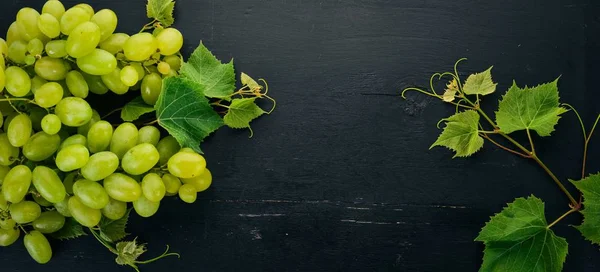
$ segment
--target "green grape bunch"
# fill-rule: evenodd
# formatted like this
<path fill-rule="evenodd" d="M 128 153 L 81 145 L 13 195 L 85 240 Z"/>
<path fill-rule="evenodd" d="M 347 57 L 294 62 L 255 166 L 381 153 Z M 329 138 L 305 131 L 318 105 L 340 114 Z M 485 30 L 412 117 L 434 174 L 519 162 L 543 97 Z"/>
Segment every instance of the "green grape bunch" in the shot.
<path fill-rule="evenodd" d="M 136 34 L 115 33 L 118 22 L 117 14 L 109 9 L 96 10 L 86 3 L 67 8 L 59 0 L 48 0 L 39 11 L 28 6 L 19 10 L 4 39 L 0 39 L 0 91 L 0 195 L 0 246 L 5 247 L 15 244 L 20 236 L 24 236 L 23 243 L 33 260 L 41 264 L 49 262 L 53 255 L 48 238 L 71 238 L 81 235 L 88 229 L 104 246 L 117 255 L 117 262 L 137 269 L 137 264 L 148 263 L 134 260 L 146 249 L 135 241 L 116 243 L 125 235 L 111 234 L 107 226 L 125 222 L 131 210 L 143 217 L 150 217 L 158 212 L 161 201 L 166 197 L 177 197 L 187 203 L 195 203 L 198 194 L 208 189 L 213 181 L 211 173 L 206 167 L 206 160 L 197 149 L 183 145 L 176 135 L 161 136 L 161 130 L 156 125 L 160 120 L 139 126 L 131 122 L 114 124 L 102 119 L 100 115 L 86 100 L 90 93 L 103 95 L 111 92 L 118 95 L 139 90 L 138 101 L 143 107 L 152 109 L 162 95 L 164 78 L 179 76 L 184 60 L 179 52 L 184 44 L 181 31 L 171 27 L 173 2 L 159 9 L 152 8 L 154 1 L 149 1 L 148 16 L 156 19 Z M 155 259 L 176 254 L 167 252 Z M 257 97 L 262 98 L 262 92 L 253 90 Z"/>

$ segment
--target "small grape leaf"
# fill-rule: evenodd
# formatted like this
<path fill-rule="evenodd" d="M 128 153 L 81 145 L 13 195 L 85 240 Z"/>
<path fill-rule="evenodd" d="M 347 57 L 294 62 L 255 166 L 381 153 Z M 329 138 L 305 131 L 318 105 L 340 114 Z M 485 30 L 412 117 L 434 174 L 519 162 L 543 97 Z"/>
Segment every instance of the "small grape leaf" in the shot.
<path fill-rule="evenodd" d="M 485 242 L 485 248 L 482 266 L 479 271 L 541 272 L 561 272 L 568 250 L 568 244 L 564 238 L 556 236 L 553 231 L 549 229 L 544 214 L 544 203 L 534 196 L 526 198 L 518 198 L 497 214 L 487 223 L 475 241 Z"/>
<path fill-rule="evenodd" d="M 140 96 L 139 96 L 134 99 L 126 104 L 121 111 L 121 119 L 127 122 L 131 122 L 139 119 L 142 115 L 156 111 L 153 106 L 146 104 Z"/>
<path fill-rule="evenodd" d="M 163 80 L 163 87 L 161 93 L 155 106 L 157 119 L 160 125 L 164 128 L 179 142 L 182 147 L 188 147 L 193 149 L 197 152 L 202 152 L 199 146 L 203 139 L 223 125 L 223 121 L 210 105 L 208 99 L 196 90 L 202 87 L 193 81 L 180 77 L 168 77 Z"/>
<path fill-rule="evenodd" d="M 116 262 L 120 265 L 129 265 L 134 266 L 136 265 L 136 261 L 141 255 L 147 251 L 144 244 L 137 244 L 136 238 L 132 241 L 128 241 L 120 242 L 116 244 L 117 254 Z"/>
<path fill-rule="evenodd" d="M 228 126 L 235 129 L 248 128 L 250 127 L 250 122 L 255 119 L 267 112 L 262 109 L 255 103 L 256 97 L 252 98 L 233 99 L 230 105 L 227 113 L 223 119 L 224 123 Z"/>
<path fill-rule="evenodd" d="M 252 78 L 245 73 L 242 72 L 241 75 L 241 82 L 243 86 L 246 86 L 250 88 L 251 90 L 260 89 L 263 87 L 259 84 Z"/>
<path fill-rule="evenodd" d="M 131 209 L 129 209 L 124 216 L 120 219 L 116 220 L 112 220 L 102 217 L 99 224 L 100 232 L 100 236 L 104 239 L 110 242 L 115 242 L 125 238 L 128 234 L 126 231 L 127 221 L 128 223 L 129 216 Z"/>
<path fill-rule="evenodd" d="M 430 148 L 430 149 L 437 146 L 444 146 L 456 152 L 455 157 L 466 157 L 472 155 L 482 148 L 484 142 L 483 138 L 479 136 L 478 132 L 479 132 L 478 126 L 480 117 L 476 111 L 470 110 L 469 110 L 456 114 L 446 119 L 446 126 L 437 140 Z"/>
<path fill-rule="evenodd" d="M 584 217 L 583 223 L 579 226 L 576 227 L 586 239 L 596 244 L 600 244 L 600 174 L 594 174 L 580 181 L 570 181 L 582 192 L 584 200 L 583 204 L 584 208 L 581 212 Z"/>
<path fill-rule="evenodd" d="M 483 95 L 487 95 L 495 92 L 497 84 L 493 82 L 491 74 L 492 66 L 485 71 L 478 73 L 473 74 L 468 77 L 464 84 L 463 89 L 464 93 L 470 95 L 477 95 L 475 94 Z"/>
<path fill-rule="evenodd" d="M 84 230 L 82 226 L 75 220 L 72 218 L 66 218 L 65 223 L 62 228 L 58 231 L 51 234 L 50 235 L 52 238 L 60 240 L 69 240 L 74 239 L 78 237 L 87 235 Z"/>
<path fill-rule="evenodd" d="M 181 74 L 191 80 L 192 80 L 201 86 L 197 90 L 205 96 L 213 98 L 220 98 L 228 101 L 235 88 L 235 75 L 234 71 L 233 60 L 226 64 L 221 63 L 204 45 L 202 42 L 191 55 L 187 62 L 183 63 L 180 70 Z"/>
<path fill-rule="evenodd" d="M 554 130 L 555 125 L 558 123 L 561 114 L 567 111 L 565 108 L 559 106 L 559 96 L 557 84 L 558 78 L 555 81 L 539 85 L 531 88 L 527 87 L 520 89 L 514 81 L 513 84 L 500 102 L 498 111 L 496 114 L 496 121 L 501 131 L 508 134 L 520 130 L 531 130 L 536 131 L 539 136 L 549 136 Z"/>
<path fill-rule="evenodd" d="M 165 27 L 171 26 L 174 22 L 173 13 L 175 2 L 172 0 L 148 0 L 147 9 L 147 18 L 154 19 L 158 21 Z"/>

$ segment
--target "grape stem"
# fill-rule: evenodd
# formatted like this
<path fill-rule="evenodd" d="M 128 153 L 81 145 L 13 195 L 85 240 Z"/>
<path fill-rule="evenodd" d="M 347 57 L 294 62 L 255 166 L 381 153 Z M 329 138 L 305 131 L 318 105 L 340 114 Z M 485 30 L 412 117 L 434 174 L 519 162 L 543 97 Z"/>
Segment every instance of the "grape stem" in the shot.
<path fill-rule="evenodd" d="M 547 226 L 547 229 L 549 229 L 565 218 L 572 213 L 577 212 L 579 209 L 579 207 L 574 207 L 562 215 L 554 221 Z"/>
<path fill-rule="evenodd" d="M 122 110 L 124 108 L 119 108 L 115 109 L 103 116 L 101 119 L 104 119 L 113 114 Z"/>

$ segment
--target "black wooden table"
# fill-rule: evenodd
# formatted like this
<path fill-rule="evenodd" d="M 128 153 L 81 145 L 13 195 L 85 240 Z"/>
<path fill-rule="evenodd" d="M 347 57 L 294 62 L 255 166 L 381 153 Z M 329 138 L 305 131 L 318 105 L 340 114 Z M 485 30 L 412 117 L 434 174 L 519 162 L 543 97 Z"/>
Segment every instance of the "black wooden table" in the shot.
<path fill-rule="evenodd" d="M 452 153 L 443 149 L 427 150 L 438 134 L 436 121 L 451 114 L 454 109 L 424 96 L 412 95 L 407 102 L 398 97 L 401 89 L 412 85 L 427 85 L 430 73 L 450 69 L 457 58 L 470 58 L 462 67 L 464 75 L 495 65 L 494 77 L 503 93 L 514 79 L 524 86 L 550 81 L 560 75 L 561 99 L 579 108 L 589 123 L 600 110 L 597 79 L 600 68 L 600 3 L 592 0 L 506 1 L 386 0 L 302 1 L 178 0 L 175 25 L 184 33 L 186 56 L 202 40 L 222 61 L 235 57 L 236 69 L 268 80 L 272 93 L 279 103 L 276 112 L 253 123 L 254 138 L 248 140 L 248 132 L 222 129 L 202 145 L 214 176 L 214 186 L 191 206 L 174 199 L 165 201 L 156 217 L 144 220 L 134 216 L 128 230 L 150 245 L 148 256 L 160 253 L 166 243 L 183 256 L 180 260 L 171 258 L 143 267 L 142 271 L 476 271 L 481 263 L 483 245 L 472 241 L 489 217 L 515 198 L 533 194 L 545 200 L 549 221 L 566 211 L 566 199 L 537 165 L 486 144 L 484 151 L 469 159 L 451 159 Z M 114 264 L 114 257 L 90 236 L 67 242 L 53 242 L 54 259 L 45 267 L 34 263 L 21 245 L 0 249 L 2 271 L 133 271 Z M 562 180 L 578 177 L 582 142 L 576 119 L 569 114 L 560 121 L 556 135 L 539 141 L 540 154 Z M 568 224 L 579 222 L 574 218 L 555 227 L 557 234 L 567 238 L 570 243 L 565 271 L 598 271 L 600 252 Z M 144 0 L 89 0 L 95 8 L 112 8 L 119 16 L 119 31 L 133 33 L 146 23 Z M 40 9 L 44 0 L 2 1 L 0 29 L 4 34 L 20 7 L 27 5 Z M 600 170 L 599 143 L 591 145 L 590 172 Z M 487 99 L 487 107 L 496 107 L 498 95 Z"/>

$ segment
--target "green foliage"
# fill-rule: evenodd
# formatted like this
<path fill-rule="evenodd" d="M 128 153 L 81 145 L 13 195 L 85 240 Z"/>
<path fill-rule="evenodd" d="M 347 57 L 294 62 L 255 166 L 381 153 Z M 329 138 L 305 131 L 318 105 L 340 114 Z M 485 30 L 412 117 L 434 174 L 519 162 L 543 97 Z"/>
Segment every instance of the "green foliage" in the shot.
<path fill-rule="evenodd" d="M 583 223 L 579 226 L 576 227 L 586 239 L 596 244 L 600 244 L 600 174 L 595 174 L 579 181 L 572 181 L 573 184 L 582 192 L 584 200 L 583 204 L 585 208 L 580 212 L 584 215 Z"/>
<path fill-rule="evenodd" d="M 165 27 L 169 27 L 174 23 L 174 19 L 173 14 L 175 2 L 172 0 L 148 0 L 147 7 L 147 18 L 154 19 L 158 21 Z"/>
<path fill-rule="evenodd" d="M 131 122 L 139 119 L 142 115 L 153 112 L 155 111 L 154 107 L 147 104 L 143 101 L 142 97 L 139 96 L 134 99 L 126 104 L 121 111 L 121 119 L 127 122 Z"/>
<path fill-rule="evenodd" d="M 484 140 L 479 135 L 478 125 L 479 123 L 479 115 L 476 111 L 468 110 L 454 115 L 444 120 L 446 123 L 444 130 L 435 143 L 430 148 L 437 146 L 444 146 L 456 152 L 455 157 L 464 157 L 469 156 L 475 153 L 483 147 Z"/>
<path fill-rule="evenodd" d="M 62 228 L 58 231 L 50 235 L 52 238 L 60 240 L 69 240 L 77 238 L 83 236 L 87 235 L 80 224 L 72 218 L 66 218 L 65 223 Z"/>
<path fill-rule="evenodd" d="M 226 125 L 232 128 L 238 129 L 245 128 L 250 128 L 250 122 L 266 113 L 263 109 L 262 109 L 255 103 L 256 97 L 251 98 L 247 98 L 233 99 L 230 105 L 227 113 L 224 117 L 223 120 Z"/>
<path fill-rule="evenodd" d="M 111 242 L 115 242 L 124 238 L 129 234 L 126 232 L 126 228 L 131 210 L 130 208 L 123 217 L 117 220 L 111 220 L 104 217 L 103 216 L 99 224 L 100 236 L 107 241 Z"/>
<path fill-rule="evenodd" d="M 181 74 L 199 85 L 196 91 L 198 91 L 206 97 L 214 98 L 218 98 L 226 100 L 230 100 L 235 88 L 235 75 L 234 71 L 233 60 L 226 64 L 221 63 L 204 45 L 202 42 L 196 49 L 193 53 L 192 53 L 187 62 L 182 65 L 181 70 Z"/>
<path fill-rule="evenodd" d="M 468 77 L 463 87 L 464 93 L 468 95 L 485 95 L 492 94 L 496 89 L 497 84 L 492 81 L 491 71 L 493 67 L 489 67 L 486 71 L 479 73 L 473 74 Z"/>

